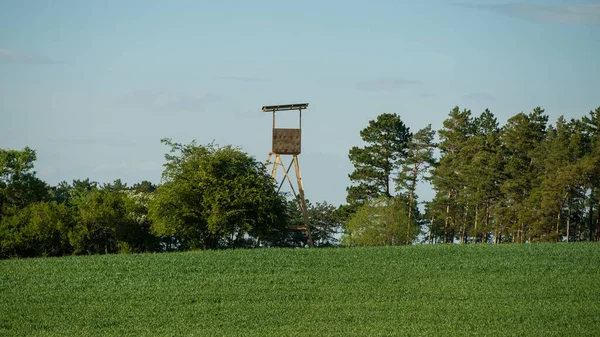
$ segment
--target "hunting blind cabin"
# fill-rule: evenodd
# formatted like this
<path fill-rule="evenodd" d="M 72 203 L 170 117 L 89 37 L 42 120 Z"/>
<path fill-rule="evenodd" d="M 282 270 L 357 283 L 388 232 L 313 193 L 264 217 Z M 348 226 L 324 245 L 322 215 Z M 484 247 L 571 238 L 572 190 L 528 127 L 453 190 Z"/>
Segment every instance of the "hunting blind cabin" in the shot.
<path fill-rule="evenodd" d="M 289 182 L 292 192 L 298 201 L 303 216 L 304 226 L 289 228 L 293 230 L 301 230 L 306 232 L 308 246 L 313 247 L 309 224 L 308 211 L 299 167 L 298 156 L 301 152 L 302 110 L 308 108 L 308 102 L 301 104 L 297 104 L 266 106 L 261 107 L 263 112 L 272 112 L 273 117 L 272 136 L 272 149 L 269 153 L 266 164 L 267 168 L 271 163 L 271 159 L 274 155 L 274 160 L 271 174 L 271 178 L 275 180 L 278 168 L 281 166 L 284 176 L 278 188 L 277 192 L 279 192 L 285 181 Z M 276 112 L 283 111 L 291 111 L 298 110 L 299 114 L 299 128 L 276 128 Z M 292 166 L 294 167 L 298 192 L 297 194 L 289 174 Z M 292 160 L 287 168 L 287 170 L 281 157 L 283 155 L 292 155 Z"/>

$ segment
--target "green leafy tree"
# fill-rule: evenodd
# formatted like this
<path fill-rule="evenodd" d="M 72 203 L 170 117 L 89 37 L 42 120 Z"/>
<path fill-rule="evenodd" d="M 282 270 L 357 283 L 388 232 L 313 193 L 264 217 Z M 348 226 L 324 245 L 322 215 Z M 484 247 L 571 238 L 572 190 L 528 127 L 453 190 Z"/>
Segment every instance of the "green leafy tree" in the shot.
<path fill-rule="evenodd" d="M 26 146 L 23 150 L 10 150 L 0 149 L 0 219 L 3 215 L 9 215 L 14 213 L 30 204 L 40 201 L 44 201 L 48 200 L 50 196 L 47 184 L 35 176 L 36 172 L 33 170 L 37 152 Z"/>
<path fill-rule="evenodd" d="M 444 202 L 444 200 L 439 198 L 435 198 L 432 200 L 424 203 L 424 208 L 423 221 L 427 228 L 427 236 L 423 238 L 423 242 L 427 242 L 429 244 L 439 243 L 443 243 L 444 233 L 445 229 L 443 224 L 446 215 L 444 211 L 445 207 L 445 203 L 442 205 L 437 205 L 436 203 Z"/>
<path fill-rule="evenodd" d="M 308 207 L 309 221 L 311 228 L 311 234 L 313 238 L 314 246 L 318 247 L 333 246 L 337 244 L 337 236 L 341 231 L 341 222 L 340 215 L 336 207 L 326 202 L 318 202 L 315 204 L 309 204 Z"/>
<path fill-rule="evenodd" d="M 153 192 L 157 189 L 156 185 L 149 181 L 144 180 L 144 181 L 134 184 L 131 188 L 131 190 L 138 192 L 148 193 L 152 193 Z"/>
<path fill-rule="evenodd" d="M 69 236 L 71 243 L 75 249 L 75 254 L 124 253 L 153 251 L 158 250 L 158 238 L 150 233 L 150 221 L 147 215 L 147 205 L 149 197 L 145 195 L 136 194 L 129 191 L 118 191 L 107 189 L 96 189 L 80 194 L 72 200 L 75 225 Z"/>
<path fill-rule="evenodd" d="M 339 235 L 341 231 L 342 216 L 338 208 L 326 202 L 318 202 L 314 204 L 307 200 L 307 206 L 313 243 L 315 247 L 325 247 L 338 245 Z M 286 216 L 287 220 L 287 230 L 276 232 L 265 241 L 265 246 L 288 247 L 305 247 L 307 243 L 306 232 L 302 229 L 304 226 L 304 220 L 298 203 L 294 200 L 288 200 Z"/>
<path fill-rule="evenodd" d="M 121 179 L 115 179 L 113 183 L 109 183 L 105 184 L 102 185 L 102 189 L 116 192 L 123 191 L 128 189 L 127 184 L 122 182 Z"/>
<path fill-rule="evenodd" d="M 123 229 L 129 227 L 131 219 L 128 216 L 125 206 L 124 197 L 122 194 L 105 190 L 93 190 L 89 192 L 80 194 L 72 200 L 75 210 L 75 217 L 76 224 L 70 236 L 70 240 L 75 249 L 75 254 L 89 254 L 112 253 L 118 252 L 118 246 L 119 238 L 123 233 Z"/>
<path fill-rule="evenodd" d="M 55 202 L 37 202 L 28 205 L 17 213 L 13 215 L 5 217 L 0 221 L 0 257 L 7 257 L 59 256 L 69 254 L 73 251 L 68 236 L 73 226 L 73 222 L 68 208 L 63 204 L 58 204 Z"/>
<path fill-rule="evenodd" d="M 391 197 L 394 189 L 391 185 L 393 176 L 398 174 L 398 170 L 406 159 L 409 141 L 412 135 L 409 129 L 401 120 L 397 114 L 384 113 L 378 116 L 376 120 L 369 121 L 369 125 L 360 132 L 362 139 L 367 145 L 363 147 L 353 147 L 349 152 L 349 158 L 355 169 L 349 176 L 350 180 L 357 185 L 348 187 L 347 203 L 352 204 L 361 204 L 366 201 L 379 196 Z"/>
<path fill-rule="evenodd" d="M 125 210 L 127 214 L 127 221 L 122 223 L 122 226 L 118 229 L 117 234 L 119 249 L 122 252 L 148 252 L 161 250 L 160 241 L 158 237 L 152 234 L 151 221 L 148 215 L 148 206 L 154 195 L 151 193 L 132 189 L 120 192 L 124 197 Z"/>
<path fill-rule="evenodd" d="M 65 181 L 63 181 L 58 184 L 57 185 L 50 188 L 50 192 L 51 200 L 55 201 L 58 203 L 69 203 L 69 202 L 71 198 L 71 194 L 70 194 L 72 187 Z"/>
<path fill-rule="evenodd" d="M 71 185 L 67 181 L 63 181 L 56 185 L 50 188 L 50 198 L 55 201 L 59 203 L 64 203 L 71 206 L 72 200 L 76 198 L 98 189 L 98 183 L 94 181 L 90 181 L 87 177 L 85 180 L 77 179 L 73 180 Z M 109 184 L 105 184 L 104 187 L 111 185 Z"/>
<path fill-rule="evenodd" d="M 344 235 L 342 239 L 342 243 L 347 246 L 369 246 L 402 245 L 412 242 L 417 236 L 419 232 L 415 226 L 412 231 L 412 236 L 407 243 L 407 224 L 412 223 L 408 217 L 405 203 L 401 199 L 382 196 L 371 200 L 362 205 L 350 218 L 344 225 Z"/>
<path fill-rule="evenodd" d="M 307 243 L 306 231 L 304 229 L 304 219 L 299 204 L 296 200 L 291 200 L 287 199 L 285 203 L 285 219 L 286 226 L 280 230 L 272 232 L 265 236 L 261 243 L 263 246 L 270 247 L 275 247 L 296 248 L 305 247 Z M 311 205 L 309 199 L 306 202 L 310 214 Z M 311 229 L 313 231 L 313 223 L 310 221 Z"/>
<path fill-rule="evenodd" d="M 73 199 L 81 197 L 91 192 L 99 189 L 98 182 L 92 181 L 88 178 L 84 179 L 85 180 L 79 179 L 74 179 L 70 187 L 65 183 L 61 183 L 61 188 L 68 187 L 68 197 L 66 200 L 67 203 L 71 203 Z"/>
<path fill-rule="evenodd" d="M 285 229 L 285 205 L 281 196 L 276 193 L 272 179 L 264 171 L 264 165 L 240 150 L 230 146 L 220 147 L 214 144 L 199 146 L 193 142 L 186 145 L 174 143 L 167 138 L 161 141 L 172 149 L 166 156 L 167 161 L 163 175 L 163 183 L 157 188 L 149 205 L 149 213 L 154 233 L 160 236 L 174 239 L 181 249 L 212 249 L 224 246 L 242 246 L 247 236 L 254 238 L 257 244 L 271 232 Z"/>

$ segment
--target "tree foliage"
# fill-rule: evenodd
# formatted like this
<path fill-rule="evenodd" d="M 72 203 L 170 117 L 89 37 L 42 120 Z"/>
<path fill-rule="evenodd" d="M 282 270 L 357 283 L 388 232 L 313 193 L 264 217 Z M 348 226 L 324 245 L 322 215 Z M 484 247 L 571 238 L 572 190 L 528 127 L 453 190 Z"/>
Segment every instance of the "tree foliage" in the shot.
<path fill-rule="evenodd" d="M 434 157 L 434 152 L 435 146 L 434 139 L 435 133 L 430 124 L 416 133 L 409 139 L 407 155 L 400 172 L 397 178 L 395 178 L 398 191 L 403 191 L 408 199 L 408 218 L 415 219 L 415 213 L 418 213 L 416 189 L 419 182 L 423 180 L 429 180 L 428 174 L 431 168 L 436 165 L 436 161 Z"/>
<path fill-rule="evenodd" d="M 129 199 L 127 195 L 121 191 L 101 190 L 94 190 L 79 196 L 73 200 L 76 224 L 70 236 L 70 241 L 74 248 L 76 254 L 110 253 L 125 252 L 139 252 L 151 250 L 155 241 L 149 232 L 149 223 L 139 220 L 138 207 L 133 200 Z"/>
<path fill-rule="evenodd" d="M 356 203 L 360 204 L 371 199 L 381 196 L 391 197 L 394 189 L 391 185 L 393 176 L 397 173 L 407 155 L 408 145 L 411 136 L 410 129 L 405 125 L 397 114 L 384 113 L 378 116 L 376 120 L 371 120 L 366 128 L 360 131 L 361 138 L 367 144 L 363 147 L 353 147 L 349 152 L 349 158 L 355 169 L 349 176 L 350 180 L 356 184 L 347 188 L 348 194 L 347 199 L 348 203 Z"/>
<path fill-rule="evenodd" d="M 441 155 L 439 167 L 434 170 L 432 180 L 437 194 L 428 207 L 428 216 L 432 241 L 451 242 L 455 240 L 462 242 L 514 242 L 595 240 L 600 219 L 597 186 L 600 160 L 596 151 L 600 108 L 578 120 L 559 117 L 554 125 L 548 125 L 549 117 L 542 108 L 536 107 L 531 113 L 519 113 L 508 119 L 506 125 L 499 127 L 493 115 L 487 109 L 480 117 L 471 118 L 469 113 L 460 114 L 457 107 L 453 110 L 440 133 L 441 137 Z"/>
<path fill-rule="evenodd" d="M 502 126 L 488 108 L 476 117 L 470 110 L 453 107 L 437 133 L 430 124 L 413 135 L 397 114 L 381 114 L 359 133 L 366 145 L 352 148 L 348 153 L 355 170 L 348 176 L 353 185 L 347 188 L 347 204 L 336 207 L 326 202 L 307 203 L 313 243 L 318 247 L 338 245 L 342 228 L 344 245 L 387 245 L 410 244 L 418 239 L 431 243 L 484 243 L 600 240 L 600 107 L 579 119 L 560 117 L 552 124 L 542 107 L 515 114 Z M 273 181 L 264 171 L 264 165 L 240 150 L 231 146 L 180 144 L 167 139 L 162 141 L 169 147 L 161 183 L 157 186 L 147 180 L 129 185 L 119 179 L 106 184 L 80 178 L 50 186 L 35 175 L 36 152 L 28 147 L 18 150 L 0 149 L 0 257 L 56 256 L 70 254 L 93 254 L 267 246 L 304 247 L 307 241 L 302 215 L 297 202 L 277 193 Z M 431 181 L 435 194 L 434 199 L 423 202 L 417 196 L 417 186 L 424 181 Z"/>
<path fill-rule="evenodd" d="M 229 146 L 221 147 L 214 144 L 203 146 L 193 143 L 184 145 L 165 139 L 164 143 L 172 148 L 166 156 L 167 161 L 163 175 L 163 182 L 154 193 L 154 197 L 149 204 L 149 213 L 154 233 L 164 237 L 173 237 L 181 246 L 193 249 L 199 248 L 212 249 L 225 245 L 242 246 L 249 235 L 259 242 L 265 235 L 285 228 L 285 206 L 283 200 L 276 192 L 271 178 L 264 173 L 264 166 L 238 149 Z"/>
<path fill-rule="evenodd" d="M 73 220 L 67 208 L 64 204 L 58 204 L 55 202 L 37 202 L 26 206 L 17 213 L 3 218 L 0 222 L 0 256 L 5 257 L 9 257 L 18 256 L 22 257 L 45 256 L 59 256 L 72 253 L 73 250 L 69 240 L 68 234 L 71 233 L 73 226 Z"/>
<path fill-rule="evenodd" d="M 0 219 L 3 214 L 11 214 L 25 207 L 31 203 L 48 200 L 49 196 L 49 189 L 46 183 L 36 177 L 36 173 L 33 169 L 36 158 L 36 152 L 28 147 L 26 147 L 22 150 L 8 150 L 0 149 Z"/>
<path fill-rule="evenodd" d="M 412 222 L 408 217 L 407 210 L 404 203 L 400 199 L 382 196 L 376 199 L 370 200 L 361 206 L 356 213 L 351 216 L 344 226 L 345 233 L 343 239 L 344 244 L 350 246 L 380 246 L 410 244 L 420 232 L 416 226 L 406 226 Z"/>

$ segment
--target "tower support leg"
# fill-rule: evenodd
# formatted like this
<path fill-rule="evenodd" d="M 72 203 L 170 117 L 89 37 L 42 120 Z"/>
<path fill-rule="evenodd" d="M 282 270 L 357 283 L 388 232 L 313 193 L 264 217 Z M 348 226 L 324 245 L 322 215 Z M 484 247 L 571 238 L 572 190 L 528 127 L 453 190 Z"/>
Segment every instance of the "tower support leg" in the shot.
<path fill-rule="evenodd" d="M 299 192 L 299 199 L 303 216 L 304 222 L 307 238 L 307 242 L 308 246 L 312 248 L 313 244 L 309 223 L 308 211 L 301 177 L 298 159 L 297 155 L 293 155 L 293 160 L 296 173 L 297 181 Z"/>
<path fill-rule="evenodd" d="M 270 152 L 266 161 L 265 166 L 265 174 L 267 169 L 267 168 L 270 163 L 270 160 L 273 153 L 271 152 Z"/>
<path fill-rule="evenodd" d="M 274 179 L 275 179 L 277 171 L 277 169 L 279 165 L 280 156 L 276 154 L 274 161 L 274 164 L 272 169 L 271 178 Z"/>
<path fill-rule="evenodd" d="M 269 166 L 272 155 L 275 155 L 273 166 L 271 173 L 271 178 L 275 180 L 276 178 L 278 166 L 281 165 L 284 173 L 284 178 L 279 186 L 279 190 L 286 179 L 288 181 L 292 191 L 299 204 L 303 217 L 304 228 L 301 228 L 305 230 L 307 238 L 307 245 L 312 248 L 313 244 L 309 222 L 308 210 L 299 166 L 298 156 L 294 155 L 291 163 L 287 170 L 280 155 L 276 153 L 270 152 L 265 167 Z M 289 174 L 289 171 L 292 165 L 294 166 L 298 188 L 298 193 L 297 195 Z"/>

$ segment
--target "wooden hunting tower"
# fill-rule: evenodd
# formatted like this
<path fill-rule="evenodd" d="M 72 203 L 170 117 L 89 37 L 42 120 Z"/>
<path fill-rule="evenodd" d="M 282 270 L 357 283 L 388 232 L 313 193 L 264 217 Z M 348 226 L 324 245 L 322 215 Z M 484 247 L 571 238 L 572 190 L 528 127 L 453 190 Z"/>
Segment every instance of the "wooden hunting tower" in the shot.
<path fill-rule="evenodd" d="M 270 165 L 270 161 L 273 155 L 275 157 L 271 174 L 271 178 L 276 179 L 277 172 L 279 165 L 283 169 L 284 177 L 279 186 L 278 193 L 286 179 L 289 183 L 292 190 L 298 202 L 303 215 L 304 225 L 300 227 L 295 227 L 290 229 L 306 231 L 307 243 L 309 247 L 313 246 L 309 224 L 307 208 L 298 160 L 298 156 L 301 152 L 302 116 L 302 110 L 308 108 L 308 103 L 302 104 L 296 104 L 269 106 L 262 106 L 262 112 L 272 112 L 273 116 L 272 137 L 272 149 L 269 153 L 266 165 Z M 289 111 L 291 110 L 298 110 L 299 114 L 299 124 L 298 128 L 276 128 L 276 112 L 281 111 Z M 296 180 L 299 193 L 297 195 L 289 173 L 293 164 L 296 174 Z M 289 155 L 293 156 L 289 165 L 286 169 L 281 157 L 283 155 Z"/>

